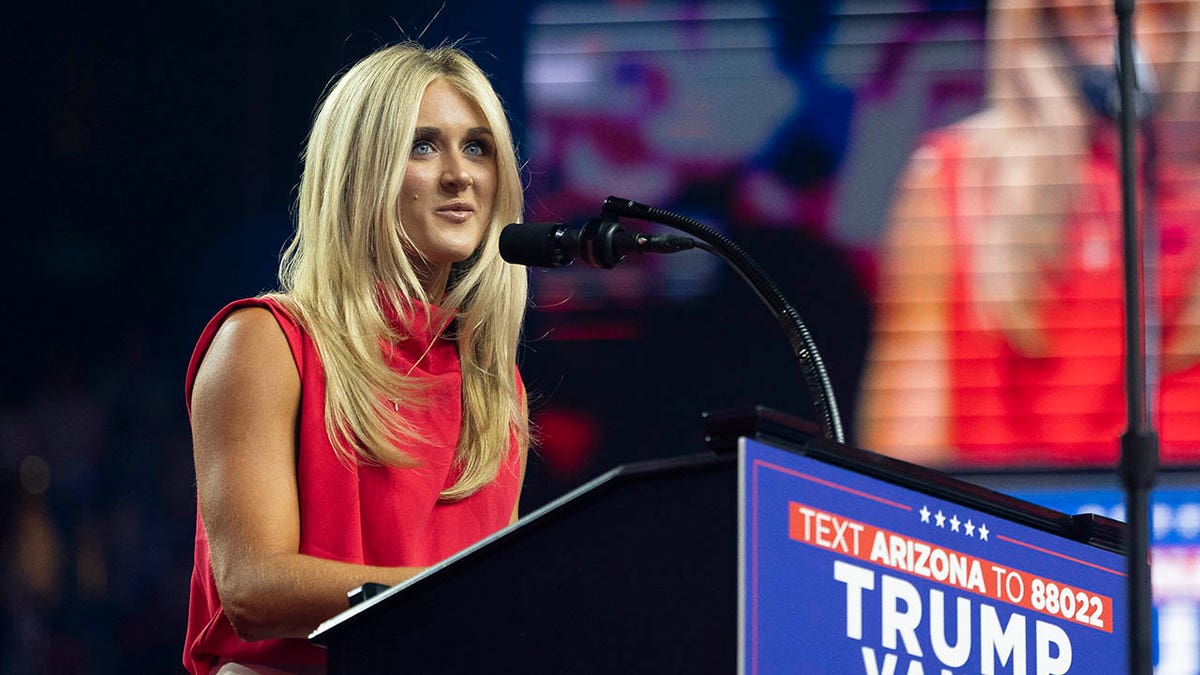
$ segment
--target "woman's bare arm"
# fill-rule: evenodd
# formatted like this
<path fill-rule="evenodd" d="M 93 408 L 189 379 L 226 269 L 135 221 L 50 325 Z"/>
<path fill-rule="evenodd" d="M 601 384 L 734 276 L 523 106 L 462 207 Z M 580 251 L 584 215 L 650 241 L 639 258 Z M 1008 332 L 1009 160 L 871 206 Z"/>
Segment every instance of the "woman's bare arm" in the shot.
<path fill-rule="evenodd" d="M 322 621 L 347 608 L 346 592 L 368 581 L 397 584 L 419 573 L 423 568 L 390 568 L 362 566 L 298 554 L 300 530 L 296 469 L 296 432 L 301 383 L 286 340 L 270 311 L 256 307 L 233 312 L 219 329 L 198 370 L 192 394 L 191 414 L 200 511 L 209 541 L 214 576 L 222 605 L 236 633 L 245 640 L 306 636 Z"/>
<path fill-rule="evenodd" d="M 939 188 L 939 158 L 931 151 L 918 151 L 901 180 L 881 255 L 881 273 L 872 343 L 860 393 L 859 435 L 864 447 L 922 464 L 943 464 L 951 455 L 948 445 L 948 369 L 947 358 L 948 302 L 952 261 L 952 234 L 943 190 Z"/>

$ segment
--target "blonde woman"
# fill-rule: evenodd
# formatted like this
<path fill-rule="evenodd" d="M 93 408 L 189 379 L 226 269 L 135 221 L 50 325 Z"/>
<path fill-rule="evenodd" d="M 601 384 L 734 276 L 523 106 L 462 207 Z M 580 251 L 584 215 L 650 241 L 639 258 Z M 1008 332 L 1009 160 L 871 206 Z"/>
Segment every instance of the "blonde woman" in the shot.
<path fill-rule="evenodd" d="M 1087 96 L 1086 73 L 1112 73 L 1115 27 L 1111 1 L 1103 0 L 999 0 L 989 10 L 989 107 L 960 124 L 931 134 L 914 155 L 899 188 L 884 246 L 876 329 L 862 391 L 860 439 L 866 447 L 927 463 L 990 464 L 1108 463 L 1115 460 L 1125 421 L 1119 182 L 1115 125 Z M 1155 399 L 1164 458 L 1172 461 L 1200 457 L 1200 154 L 1200 2 L 1137 2 L 1136 31 L 1140 52 L 1152 70 L 1158 91 L 1150 121 L 1158 141 L 1156 214 L 1163 242 L 1158 261 L 1161 297 L 1161 380 Z"/>
<path fill-rule="evenodd" d="M 282 259 L 279 291 L 228 305 L 205 328 L 189 367 L 187 390 L 193 434 L 199 510 L 184 665 L 192 672 L 321 672 L 325 655 L 302 639 L 321 622 L 346 608 L 346 592 L 365 582 L 397 583 L 515 521 L 528 441 L 527 409 L 514 357 L 526 299 L 525 271 L 502 262 L 496 249 L 499 229 L 522 215 L 522 193 L 514 147 L 504 110 L 486 77 L 468 57 L 454 48 L 426 49 L 411 43 L 384 48 L 355 65 L 334 84 L 318 110 L 305 153 L 295 236 Z"/>

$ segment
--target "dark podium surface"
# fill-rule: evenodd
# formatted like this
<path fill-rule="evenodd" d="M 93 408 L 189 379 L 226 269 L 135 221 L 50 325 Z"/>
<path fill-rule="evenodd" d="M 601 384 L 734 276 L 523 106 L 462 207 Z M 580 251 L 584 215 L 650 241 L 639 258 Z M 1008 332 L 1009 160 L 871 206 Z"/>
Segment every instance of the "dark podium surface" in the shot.
<path fill-rule="evenodd" d="M 329 648 L 329 673 L 387 672 L 414 663 L 420 672 L 612 673 L 619 669 L 635 672 L 695 672 L 698 664 L 710 664 L 715 672 L 730 672 L 736 661 L 736 475 L 734 457 L 709 455 L 619 468 L 420 577 L 377 596 L 323 626 L 313 639 Z"/>
<path fill-rule="evenodd" d="M 743 436 L 947 499 L 1062 536 L 1118 551 L 1123 530 L 1117 522 L 1091 516 L 1071 517 L 968 484 L 927 469 L 825 441 L 810 424 L 761 408 L 707 417 L 709 450 L 699 455 L 622 466 L 528 516 L 519 522 L 404 584 L 389 589 L 322 624 L 311 639 L 329 649 L 329 673 L 387 672 L 411 669 L 421 672 L 613 673 L 618 672 L 737 672 L 738 660 L 738 481 L 736 439 Z"/>

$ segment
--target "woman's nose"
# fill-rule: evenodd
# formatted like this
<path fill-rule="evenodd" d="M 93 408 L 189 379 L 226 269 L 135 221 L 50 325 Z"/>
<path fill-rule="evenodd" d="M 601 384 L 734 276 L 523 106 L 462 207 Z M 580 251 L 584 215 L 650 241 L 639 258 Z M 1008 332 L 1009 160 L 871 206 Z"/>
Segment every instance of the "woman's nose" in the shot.
<path fill-rule="evenodd" d="M 448 156 L 442 169 L 441 183 L 446 189 L 457 192 L 464 189 L 472 184 L 473 180 L 466 162 L 461 158 L 452 155 Z"/>

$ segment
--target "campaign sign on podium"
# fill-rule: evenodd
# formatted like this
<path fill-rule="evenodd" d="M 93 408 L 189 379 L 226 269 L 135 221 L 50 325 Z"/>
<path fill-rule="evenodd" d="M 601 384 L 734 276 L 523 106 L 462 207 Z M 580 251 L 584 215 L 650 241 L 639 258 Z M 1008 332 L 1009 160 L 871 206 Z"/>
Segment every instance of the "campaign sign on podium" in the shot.
<path fill-rule="evenodd" d="M 1061 537 L 749 439 L 740 440 L 739 670 L 751 674 L 788 672 L 889 675 L 993 674 L 1124 673 L 1128 663 L 1125 561 L 1120 554 Z"/>

